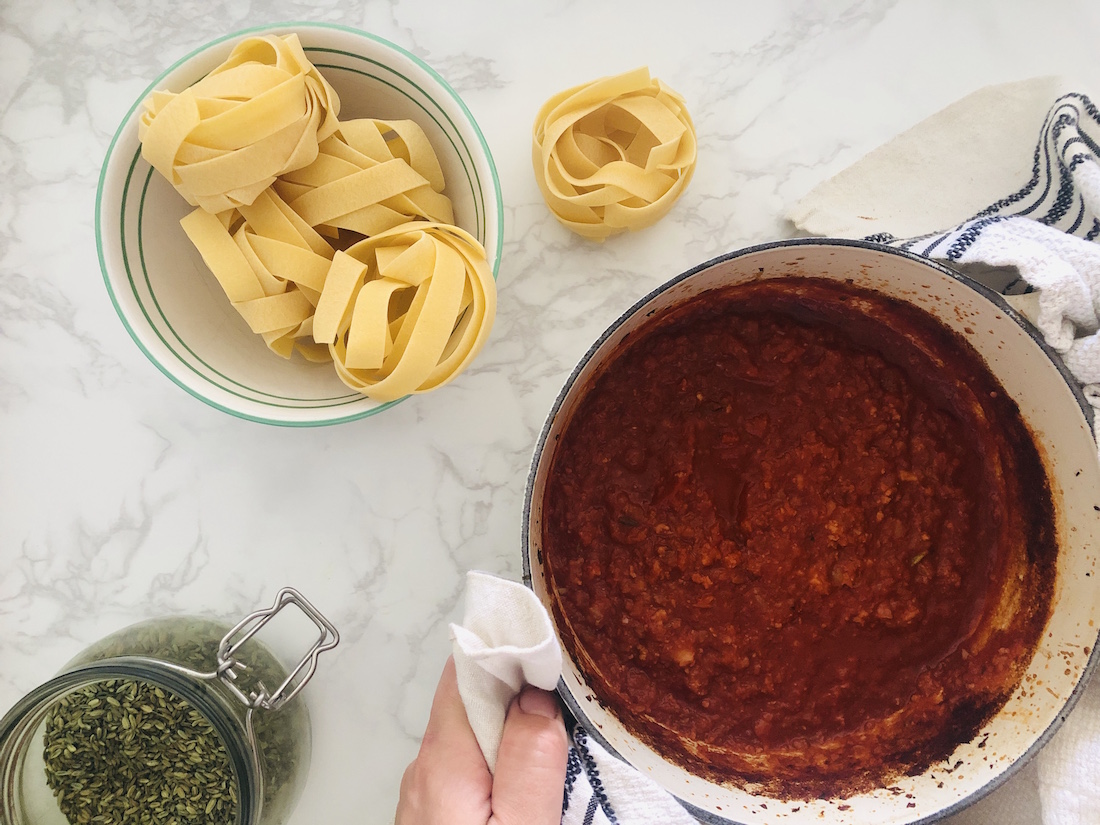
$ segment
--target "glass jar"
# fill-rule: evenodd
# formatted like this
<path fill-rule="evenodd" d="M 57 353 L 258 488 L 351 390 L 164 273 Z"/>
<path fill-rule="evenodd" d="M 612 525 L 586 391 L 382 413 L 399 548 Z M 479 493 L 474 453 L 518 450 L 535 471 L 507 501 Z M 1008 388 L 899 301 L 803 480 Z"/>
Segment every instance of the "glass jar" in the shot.
<path fill-rule="evenodd" d="M 112 634 L 84 650 L 54 678 L 28 694 L 0 720 L 0 824 L 5 825 L 80 825 L 84 823 L 231 823 L 235 825 L 278 825 L 286 820 L 303 788 L 310 758 L 310 728 L 307 710 L 298 694 L 315 671 L 318 655 L 339 643 L 337 629 L 296 591 L 285 587 L 270 608 L 254 612 L 233 627 L 203 618 L 179 616 L 142 622 Z M 289 670 L 253 635 L 279 611 L 292 604 L 302 610 L 318 629 L 317 639 L 295 668 Z"/>

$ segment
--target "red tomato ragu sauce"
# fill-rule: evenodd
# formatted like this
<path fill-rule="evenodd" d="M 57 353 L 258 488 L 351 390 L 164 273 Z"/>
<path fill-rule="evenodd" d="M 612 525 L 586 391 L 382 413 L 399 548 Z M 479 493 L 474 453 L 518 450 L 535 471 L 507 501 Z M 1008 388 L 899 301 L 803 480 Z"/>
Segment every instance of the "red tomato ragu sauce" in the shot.
<path fill-rule="evenodd" d="M 632 335 L 580 401 L 556 448 L 544 500 L 542 546 L 559 625 L 566 628 L 566 646 L 602 702 L 667 757 L 714 779 L 762 784 L 773 793 L 794 796 L 852 793 L 945 757 L 1001 706 L 1022 675 L 1047 617 L 1056 551 L 1049 490 L 1041 461 L 1017 410 L 969 344 L 923 311 L 854 287 L 805 278 L 785 278 L 705 293 Z"/>

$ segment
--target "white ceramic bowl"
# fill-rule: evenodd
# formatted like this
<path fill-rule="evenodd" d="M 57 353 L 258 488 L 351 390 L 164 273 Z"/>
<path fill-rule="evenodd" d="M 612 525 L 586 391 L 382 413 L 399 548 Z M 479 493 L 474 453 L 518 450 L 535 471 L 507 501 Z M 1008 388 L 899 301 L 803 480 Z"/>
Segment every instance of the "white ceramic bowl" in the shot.
<path fill-rule="evenodd" d="M 1096 651 L 1100 621 L 1100 472 L 1092 430 L 1092 413 L 1072 378 L 1035 332 L 1001 298 L 944 266 L 910 254 L 863 242 L 803 240 L 770 244 L 739 251 L 705 263 L 663 285 L 623 314 L 596 342 L 575 369 L 554 404 L 537 445 L 526 493 L 523 535 L 525 581 L 553 614 L 541 549 L 543 495 L 559 436 L 589 383 L 619 344 L 650 318 L 707 289 L 758 279 L 799 275 L 842 280 L 906 301 L 932 314 L 971 343 L 1016 403 L 1038 446 L 1052 489 L 1058 544 L 1057 575 L 1051 616 L 1026 675 L 1002 709 L 947 759 L 914 776 L 900 777 L 887 788 L 844 798 L 803 800 L 774 799 L 698 777 L 664 758 L 630 732 L 607 708 L 568 655 L 559 691 L 580 722 L 602 743 L 678 797 L 703 821 L 712 823 L 892 825 L 934 821 L 958 810 L 991 791 L 1022 766 L 1050 738 L 1074 704 L 1100 655 Z"/>
<path fill-rule="evenodd" d="M 410 53 L 373 35 L 334 25 L 296 22 L 245 30 L 213 41 L 178 61 L 153 82 L 130 109 L 111 143 L 101 172 L 96 205 L 97 244 L 102 272 L 113 304 L 135 343 L 164 374 L 190 394 L 221 410 L 252 421 L 293 426 L 333 424 L 372 415 L 399 402 L 377 403 L 343 385 L 330 364 L 311 364 L 296 356 L 289 362 L 271 353 L 236 313 L 178 224 L 191 207 L 141 156 L 137 132 L 141 101 L 154 88 L 180 92 L 224 61 L 239 41 L 253 35 L 297 33 L 308 56 L 341 97 L 341 118 L 413 119 L 424 129 L 441 162 L 457 223 L 483 243 L 495 278 L 501 254 L 503 209 L 498 176 L 487 144 L 467 106 L 436 72 Z"/>

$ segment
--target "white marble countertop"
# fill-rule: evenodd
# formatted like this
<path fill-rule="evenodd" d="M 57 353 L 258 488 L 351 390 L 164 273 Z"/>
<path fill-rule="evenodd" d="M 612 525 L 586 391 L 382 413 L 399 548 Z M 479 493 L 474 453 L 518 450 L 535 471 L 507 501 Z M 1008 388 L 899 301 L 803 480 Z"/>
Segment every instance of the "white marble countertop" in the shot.
<path fill-rule="evenodd" d="M 464 571 L 475 568 L 519 578 L 521 506 L 531 452 L 550 405 L 572 366 L 602 330 L 638 297 L 683 270 L 728 250 L 793 234 L 782 214 L 804 193 L 898 132 L 984 84 L 1062 73 L 1098 94 L 1100 6 L 1091 0 L 832 0 L 536 3 L 314 0 L 170 2 L 156 0 L 7 0 L 0 7 L 0 613 L 0 712 L 47 678 L 88 643 L 134 620 L 173 613 L 211 612 L 232 619 L 268 603 L 283 584 L 297 586 L 340 627 L 343 637 L 306 690 L 315 726 L 311 778 L 292 822 L 390 822 L 402 770 L 415 753 L 449 641 L 447 623 L 460 615 Z M 472 369 L 449 386 L 367 419 L 326 429 L 286 429 L 241 421 L 202 404 L 164 378 L 131 341 L 110 304 L 97 264 L 92 213 L 100 163 L 121 117 L 151 80 L 181 55 L 220 35 L 264 22 L 319 19 L 366 29 L 421 56 L 458 90 L 480 123 L 501 174 L 506 219 L 497 322 L 488 344 Z M 561 88 L 643 65 L 685 97 L 699 133 L 698 169 L 682 200 L 657 227 L 596 245 L 577 238 L 553 221 L 537 190 L 530 165 L 530 129 L 538 105 Z M 1035 781 L 1027 769 L 1013 783 Z"/>

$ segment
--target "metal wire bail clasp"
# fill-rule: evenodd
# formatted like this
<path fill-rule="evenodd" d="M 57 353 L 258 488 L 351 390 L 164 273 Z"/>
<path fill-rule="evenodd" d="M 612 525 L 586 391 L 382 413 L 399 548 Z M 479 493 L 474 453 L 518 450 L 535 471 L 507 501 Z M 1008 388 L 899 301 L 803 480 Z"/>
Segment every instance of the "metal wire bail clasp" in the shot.
<path fill-rule="evenodd" d="M 222 638 L 217 654 L 217 675 L 232 692 L 251 709 L 276 710 L 295 697 L 310 679 L 315 671 L 320 654 L 335 647 L 339 641 L 339 634 L 334 625 L 295 589 L 287 587 L 280 590 L 272 607 L 253 612 L 235 626 Z M 270 692 L 262 682 L 257 682 L 256 688 L 245 694 L 236 683 L 241 671 L 248 669 L 248 665 L 234 658 L 237 650 L 250 639 L 283 608 L 293 603 L 318 627 L 319 637 L 298 664 L 275 690 Z"/>

